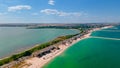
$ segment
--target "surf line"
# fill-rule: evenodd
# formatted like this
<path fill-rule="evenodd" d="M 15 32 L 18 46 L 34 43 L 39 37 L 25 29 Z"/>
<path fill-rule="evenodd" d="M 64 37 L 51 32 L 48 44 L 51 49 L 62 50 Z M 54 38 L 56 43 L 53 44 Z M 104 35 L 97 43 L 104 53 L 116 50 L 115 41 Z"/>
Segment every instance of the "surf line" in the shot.
<path fill-rule="evenodd" d="M 103 39 L 114 40 L 120 40 L 120 39 L 114 38 L 102 37 L 94 36 L 90 36 L 90 38 L 96 38 Z"/>

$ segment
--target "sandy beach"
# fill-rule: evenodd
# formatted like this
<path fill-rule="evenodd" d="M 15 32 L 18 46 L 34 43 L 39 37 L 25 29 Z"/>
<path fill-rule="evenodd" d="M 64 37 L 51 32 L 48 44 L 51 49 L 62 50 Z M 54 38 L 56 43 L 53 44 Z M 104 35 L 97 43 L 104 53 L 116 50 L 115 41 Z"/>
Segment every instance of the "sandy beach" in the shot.
<path fill-rule="evenodd" d="M 68 45 L 61 45 L 63 44 L 59 45 L 60 50 L 57 50 L 51 53 L 44 56 L 40 58 L 36 57 L 26 60 L 26 63 L 30 65 L 31 66 L 26 66 L 22 68 L 27 68 L 25 67 L 30 68 L 41 68 L 47 63 L 54 58 L 62 53 L 69 47 L 77 42 L 81 40 L 89 37 L 90 33 L 85 35 L 80 39 L 75 40 L 77 41 L 73 41 L 71 45 L 67 44 Z"/>
<path fill-rule="evenodd" d="M 61 49 L 57 50 L 56 50 L 48 54 L 47 54 L 44 56 L 40 58 L 39 57 L 35 57 L 25 60 L 26 65 L 25 65 L 21 68 L 41 68 L 51 60 L 65 51 L 67 48 L 81 40 L 88 38 L 89 38 L 89 37 L 93 31 L 100 30 L 100 29 L 104 29 L 112 27 L 113 26 L 106 26 L 108 27 L 98 28 L 94 29 L 89 31 L 89 33 L 82 36 L 80 37 L 82 38 L 78 38 L 75 40 L 73 40 L 71 44 L 66 43 L 66 45 L 62 44 L 59 45 L 59 48 Z"/>

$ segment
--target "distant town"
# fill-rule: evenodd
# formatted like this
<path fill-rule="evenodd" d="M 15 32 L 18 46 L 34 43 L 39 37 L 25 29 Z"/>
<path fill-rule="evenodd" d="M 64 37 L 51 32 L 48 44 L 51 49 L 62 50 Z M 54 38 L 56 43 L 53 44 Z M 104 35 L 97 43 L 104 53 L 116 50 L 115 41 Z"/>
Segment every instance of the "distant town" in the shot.
<path fill-rule="evenodd" d="M 45 23 L 11 23 L 7 24 L 0 24 L 0 27 L 48 27 L 52 26 L 50 27 L 57 26 L 63 27 L 64 26 L 68 27 L 72 27 L 76 26 L 74 27 L 79 26 L 89 26 L 102 25 L 120 25 L 120 23 L 71 23 L 73 24 L 69 23 L 68 24 L 66 23 L 67 24 L 62 23 L 64 24 L 60 23 L 62 24 L 58 23 L 47 23 L 49 24 Z"/>

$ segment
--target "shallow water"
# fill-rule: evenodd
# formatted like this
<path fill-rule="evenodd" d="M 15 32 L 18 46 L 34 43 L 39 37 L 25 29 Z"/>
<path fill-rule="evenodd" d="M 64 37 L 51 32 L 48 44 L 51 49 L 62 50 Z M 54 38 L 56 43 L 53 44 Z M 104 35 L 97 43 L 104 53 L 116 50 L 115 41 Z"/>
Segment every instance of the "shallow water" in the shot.
<path fill-rule="evenodd" d="M 87 38 L 89 39 L 85 39 L 75 44 L 71 47 L 69 48 L 63 53 L 59 56 L 54 59 L 43 67 L 46 68 L 120 68 L 120 40 L 103 39 L 95 38 Z M 91 36 L 106 37 L 112 38 L 116 38 L 120 39 L 120 32 L 113 32 L 99 31 L 95 31 L 97 32 L 93 32 Z M 111 28 L 109 29 L 105 29 L 108 30 L 116 30 L 116 29 Z M 118 31 L 119 29 L 120 31 L 120 28 L 118 27 L 116 27 Z"/>
<path fill-rule="evenodd" d="M 80 31 L 75 30 L 61 29 L 27 29 L 24 27 L 0 27 L 0 58 L 3 57 L 10 55 L 14 53 L 18 53 L 17 52 L 25 50 L 27 48 L 29 48 L 35 45 L 35 44 L 42 43 L 52 40 L 57 37 L 59 36 L 71 34 L 75 34 L 79 32 Z"/>

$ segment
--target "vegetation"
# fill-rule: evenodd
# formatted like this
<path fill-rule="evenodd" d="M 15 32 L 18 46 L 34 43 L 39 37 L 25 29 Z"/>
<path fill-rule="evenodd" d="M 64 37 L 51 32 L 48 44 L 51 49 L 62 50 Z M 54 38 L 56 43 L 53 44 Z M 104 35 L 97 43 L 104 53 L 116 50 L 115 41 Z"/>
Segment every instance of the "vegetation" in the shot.
<path fill-rule="evenodd" d="M 40 29 L 43 28 L 41 29 L 45 28 L 49 28 L 62 29 L 79 29 L 80 28 L 85 29 L 96 28 L 97 26 L 97 28 L 109 25 L 111 24 L 99 24 L 101 23 L 97 24 L 93 23 L 94 24 L 70 24 L 64 25 L 66 24 L 62 25 L 49 25 L 43 26 L 39 25 L 35 26 L 29 26 L 26 28 L 31 29 Z"/>
<path fill-rule="evenodd" d="M 77 34 L 73 35 L 68 35 L 59 37 L 53 40 L 46 43 L 41 44 L 35 47 L 21 53 L 13 55 L 10 57 L 0 60 L 0 66 L 1 66 L 10 62 L 13 61 L 17 60 L 22 57 L 29 56 L 34 52 L 35 52 L 42 49 L 54 44 L 55 44 L 66 39 L 68 39 L 74 36 L 79 35 Z M 35 27 L 37 26 L 33 27 L 30 27 L 30 29 L 34 29 L 45 28 L 52 28 L 65 29 L 77 29 L 82 33 L 84 33 L 86 30 L 94 28 L 98 28 L 108 25 L 106 24 L 107 25 L 101 24 L 75 24 L 77 25 L 67 26 L 39 26 Z"/>
<path fill-rule="evenodd" d="M 1 66 L 10 62 L 13 61 L 17 60 L 22 57 L 29 56 L 34 52 L 35 52 L 42 49 L 54 44 L 55 44 L 66 39 L 68 39 L 74 36 L 79 35 L 77 34 L 73 35 L 71 35 L 61 36 L 51 41 L 46 43 L 40 44 L 37 46 L 33 48 L 18 54 L 13 55 L 10 57 L 0 60 L 0 66 Z"/>

